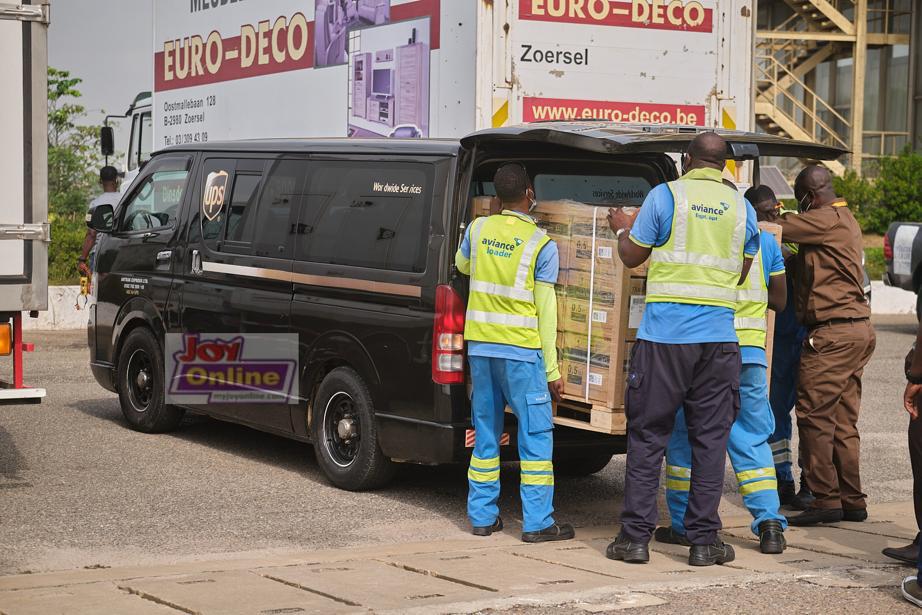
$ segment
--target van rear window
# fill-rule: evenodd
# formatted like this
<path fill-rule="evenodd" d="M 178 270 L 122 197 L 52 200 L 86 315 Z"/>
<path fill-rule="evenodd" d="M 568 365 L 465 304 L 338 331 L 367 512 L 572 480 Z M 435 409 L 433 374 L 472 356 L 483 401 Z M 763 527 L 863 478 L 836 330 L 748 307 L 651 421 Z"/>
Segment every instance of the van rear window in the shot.
<path fill-rule="evenodd" d="M 426 163 L 333 161 L 318 161 L 310 165 L 310 173 L 298 225 L 298 237 L 295 258 L 304 261 L 399 271 L 424 272 L 432 195 L 433 166 Z"/>
<path fill-rule="evenodd" d="M 625 206 L 641 206 L 652 186 L 645 178 L 636 176 L 560 174 L 538 174 L 534 179 L 535 192 L 538 200 L 558 200 L 567 199 L 585 203 L 600 204 L 615 204 Z"/>

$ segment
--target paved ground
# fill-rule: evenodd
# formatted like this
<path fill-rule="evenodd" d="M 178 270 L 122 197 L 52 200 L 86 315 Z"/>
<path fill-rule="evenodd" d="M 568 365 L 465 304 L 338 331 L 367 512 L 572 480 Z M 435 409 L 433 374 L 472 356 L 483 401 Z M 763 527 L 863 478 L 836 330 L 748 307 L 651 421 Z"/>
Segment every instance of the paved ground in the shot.
<path fill-rule="evenodd" d="M 308 445 L 203 418 L 192 418 L 175 434 L 150 436 L 131 431 L 124 425 L 116 397 L 97 386 L 89 372 L 83 334 L 75 332 L 29 333 L 39 349 L 27 365 L 28 380 L 48 388 L 48 399 L 40 406 L 0 407 L 0 575 L 101 566 L 155 565 L 214 560 L 238 561 L 244 557 L 279 557 L 324 549 L 467 538 L 464 511 L 466 484 L 463 468 L 404 468 L 390 488 L 374 493 L 355 494 L 338 491 L 324 482 Z M 861 423 L 863 476 L 874 519 L 876 504 L 908 501 L 911 496 L 910 472 L 905 447 L 906 418 L 899 401 L 903 385 L 902 360 L 916 330 L 911 318 L 877 319 L 878 348 L 865 377 L 865 398 Z M 623 486 L 623 458 L 616 458 L 601 474 L 581 479 L 558 479 L 557 490 L 558 517 L 573 521 L 582 532 L 609 532 L 620 509 Z M 517 528 L 516 472 L 505 472 L 503 508 L 511 536 Z M 681 599 L 704 610 L 720 608 L 721 591 L 709 591 L 705 597 L 693 593 Z M 728 517 L 742 513 L 729 474 L 722 512 Z M 819 605 L 841 590 L 804 590 L 805 599 Z M 771 590 L 771 579 L 755 578 L 770 584 L 753 588 L 754 597 Z M 893 597 L 892 607 L 899 604 L 891 590 L 860 590 Z M 727 590 L 727 599 L 739 600 L 738 590 Z"/>

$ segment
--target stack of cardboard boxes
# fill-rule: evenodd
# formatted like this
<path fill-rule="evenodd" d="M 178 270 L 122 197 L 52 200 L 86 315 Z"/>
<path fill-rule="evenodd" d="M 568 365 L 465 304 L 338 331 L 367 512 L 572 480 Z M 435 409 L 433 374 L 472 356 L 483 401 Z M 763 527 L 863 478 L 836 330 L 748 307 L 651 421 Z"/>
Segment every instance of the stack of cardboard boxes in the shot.
<path fill-rule="evenodd" d="M 630 354 L 645 306 L 646 268 L 626 269 L 619 259 L 616 240 L 607 223 L 608 208 L 571 201 L 541 201 L 532 213 L 538 224 L 557 245 L 560 258 L 560 272 L 556 288 L 558 301 L 558 355 L 566 398 L 596 407 L 613 409 L 624 408 L 624 391 Z M 475 197 L 473 205 L 474 217 L 499 213 L 499 203 L 493 197 Z"/>

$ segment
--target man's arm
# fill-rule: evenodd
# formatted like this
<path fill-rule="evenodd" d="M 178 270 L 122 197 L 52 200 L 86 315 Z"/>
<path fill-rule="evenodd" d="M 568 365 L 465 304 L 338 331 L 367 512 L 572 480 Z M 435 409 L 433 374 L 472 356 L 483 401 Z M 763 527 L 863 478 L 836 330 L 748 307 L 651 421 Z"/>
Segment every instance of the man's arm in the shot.
<path fill-rule="evenodd" d="M 786 212 L 775 221 L 782 229 L 782 242 L 812 245 L 818 245 L 824 243 L 831 220 L 827 213 L 820 210 L 811 210 L 811 211 L 799 214 Z"/>
<path fill-rule="evenodd" d="M 787 286 L 785 273 L 773 274 L 769 279 L 768 292 L 768 304 L 771 309 L 777 312 L 783 311 L 787 303 Z"/>
<path fill-rule="evenodd" d="M 97 233 L 95 230 L 88 228 L 81 249 L 81 253 L 78 262 L 78 270 L 81 274 L 86 275 L 89 273 L 87 262 L 88 257 L 91 250 L 96 241 Z"/>
<path fill-rule="evenodd" d="M 559 401 L 563 386 L 558 363 L 556 344 L 557 336 L 557 298 L 553 285 L 545 282 L 536 282 L 534 295 L 537 312 L 540 338 L 549 389 L 555 400 Z"/>
<path fill-rule="evenodd" d="M 630 236 L 630 229 L 619 238 L 618 245 L 618 251 L 622 261 L 626 267 L 631 268 L 637 267 L 644 263 L 649 257 L 652 252 L 652 246 L 642 246 L 636 243 Z"/>
<path fill-rule="evenodd" d="M 911 416 L 913 420 L 917 420 L 919 415 L 919 408 L 917 404 L 920 394 L 922 394 L 922 384 L 914 384 L 908 381 L 904 393 L 904 407 Z M 922 378 L 922 325 L 917 329 L 917 336 L 912 361 L 907 375 L 916 379 Z"/>
<path fill-rule="evenodd" d="M 470 239 L 472 229 L 477 220 L 474 220 L 467 228 L 462 242 L 455 256 L 455 264 L 458 270 L 463 274 L 469 276 L 471 272 L 471 265 L 470 261 L 471 249 L 471 244 Z"/>

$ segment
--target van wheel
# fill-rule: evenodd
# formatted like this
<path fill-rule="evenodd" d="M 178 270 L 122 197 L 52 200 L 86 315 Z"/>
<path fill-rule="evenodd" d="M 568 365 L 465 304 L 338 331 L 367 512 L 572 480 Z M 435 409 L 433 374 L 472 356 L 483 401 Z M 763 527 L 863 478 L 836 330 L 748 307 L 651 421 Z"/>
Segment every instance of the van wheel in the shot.
<path fill-rule="evenodd" d="M 610 453 L 601 453 L 592 456 L 570 457 L 559 459 L 555 459 L 553 462 L 555 473 L 567 476 L 587 476 L 597 473 L 606 467 L 611 460 L 612 456 Z"/>
<path fill-rule="evenodd" d="M 156 433 L 169 431 L 177 428 L 184 414 L 182 409 L 165 404 L 164 363 L 162 352 L 159 344 L 151 331 L 144 326 L 130 332 L 121 349 L 118 362 L 117 383 L 121 408 L 126 420 L 133 429 L 147 433 Z"/>
<path fill-rule="evenodd" d="M 367 387 L 359 375 L 351 368 L 339 367 L 327 374 L 320 385 L 313 403 L 312 436 L 316 456 L 319 464 L 330 481 L 337 487 L 352 491 L 368 490 L 382 486 L 392 478 L 396 468 L 395 464 L 383 455 L 378 444 L 373 404 Z"/>

